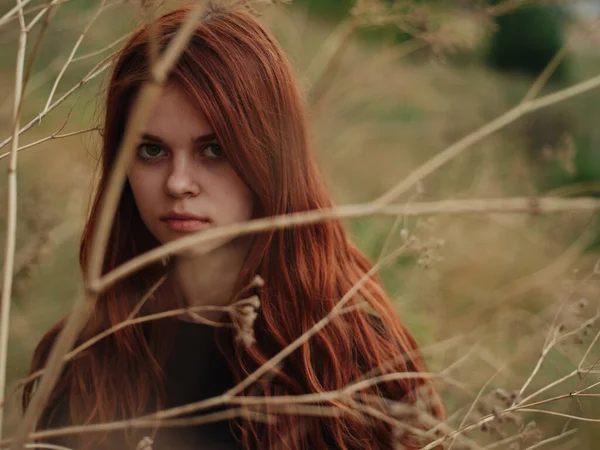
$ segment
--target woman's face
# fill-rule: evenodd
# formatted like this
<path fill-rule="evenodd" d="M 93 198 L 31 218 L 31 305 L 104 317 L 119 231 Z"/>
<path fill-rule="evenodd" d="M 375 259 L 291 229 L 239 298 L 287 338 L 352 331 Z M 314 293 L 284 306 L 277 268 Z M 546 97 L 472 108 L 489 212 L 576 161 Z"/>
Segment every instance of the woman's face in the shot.
<path fill-rule="evenodd" d="M 141 218 L 149 230 L 160 243 L 172 241 L 192 232 L 243 221 L 251 218 L 253 207 L 253 197 L 250 189 L 243 183 L 227 160 L 228 149 L 221 148 L 216 141 L 211 127 L 203 113 L 190 104 L 182 91 L 172 86 L 166 88 L 156 103 L 128 174 L 128 178 Z"/>

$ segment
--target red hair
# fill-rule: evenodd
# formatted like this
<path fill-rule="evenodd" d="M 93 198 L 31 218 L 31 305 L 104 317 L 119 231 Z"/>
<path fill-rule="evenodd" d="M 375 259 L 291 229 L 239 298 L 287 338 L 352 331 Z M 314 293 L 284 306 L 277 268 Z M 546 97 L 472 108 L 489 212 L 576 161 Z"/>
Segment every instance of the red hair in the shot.
<path fill-rule="evenodd" d="M 308 141 L 306 112 L 291 67 L 272 35 L 247 13 L 211 6 L 200 22 L 189 43 L 170 74 L 168 83 L 179 87 L 207 117 L 233 168 L 254 193 L 256 218 L 331 207 L 332 202 L 323 183 Z M 340 220 L 325 222 L 253 234 L 251 250 L 236 285 L 236 293 L 257 274 L 267 282 L 260 291 L 261 309 L 255 324 L 256 344 L 248 349 L 236 343 L 222 347 L 237 380 L 241 380 L 328 314 L 344 294 L 373 266 L 350 241 Z M 357 309 L 333 321 L 299 349 L 292 353 L 267 383 L 253 385 L 267 395 L 316 393 L 341 389 L 382 364 L 382 373 L 426 370 L 416 343 L 399 319 L 376 276 L 371 278 L 362 286 L 349 305 L 365 300 L 379 317 L 379 330 L 369 315 Z M 128 327 L 94 345 L 68 364 L 55 389 L 55 395 L 68 392 L 70 417 L 74 423 L 104 422 L 141 414 L 150 407 L 160 407 L 164 383 L 162 367 L 168 348 L 168 323 L 154 322 L 147 336 L 139 325 Z M 248 421 L 239 422 L 245 448 L 270 448 L 284 441 L 289 449 L 314 449 L 334 445 L 341 449 L 373 449 L 388 448 L 392 434 L 390 425 L 377 421 L 367 424 L 350 414 L 332 418 L 303 418 L 300 433 L 290 433 L 300 419 L 281 414 L 275 424 L 264 425 Z M 100 181 L 82 237 L 81 264 L 85 271 L 101 200 L 132 102 L 141 84 L 149 79 L 147 27 L 135 32 L 120 51 L 108 86 Z M 115 284 L 98 297 L 93 315 L 82 336 L 81 341 L 126 319 L 141 296 L 164 270 L 157 264 Z M 145 227 L 135 207 L 130 186 L 125 186 L 113 224 L 103 270 L 107 271 L 158 244 Z M 427 382 L 404 379 L 365 389 L 367 393 L 415 402 L 415 387 Z M 181 7 L 162 16 L 153 25 L 161 50 L 173 38 L 189 10 Z M 61 321 L 42 339 L 33 357 L 32 372 L 41 368 L 53 337 L 62 325 Z M 434 395 L 430 412 L 441 418 L 442 408 Z M 387 368 L 384 363 L 404 354 L 406 358 Z M 25 390 L 24 405 L 33 393 L 31 384 Z M 173 309 L 166 298 L 157 309 Z M 87 434 L 80 445 L 86 447 L 91 439 Z"/>

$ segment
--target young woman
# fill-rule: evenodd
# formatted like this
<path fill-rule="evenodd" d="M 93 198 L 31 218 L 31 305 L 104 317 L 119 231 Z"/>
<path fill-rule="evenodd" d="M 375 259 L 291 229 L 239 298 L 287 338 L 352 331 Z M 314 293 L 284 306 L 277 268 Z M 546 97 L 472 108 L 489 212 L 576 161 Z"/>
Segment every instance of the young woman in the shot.
<path fill-rule="evenodd" d="M 136 314 L 136 304 L 163 275 L 168 277 L 138 314 L 143 315 L 190 306 L 226 307 L 240 299 L 256 295 L 261 302 L 250 339 L 240 339 L 229 314 L 200 313 L 126 327 L 90 347 L 66 364 L 38 428 L 106 422 L 136 417 L 223 394 L 328 314 L 345 294 L 372 267 L 369 261 L 349 240 L 340 220 L 256 233 L 229 240 L 206 254 L 193 248 L 173 258 L 169 263 L 153 265 L 114 285 L 100 295 L 79 342 L 84 341 Z M 322 182 L 309 143 L 306 112 L 289 64 L 272 35 L 249 14 L 212 5 L 202 18 L 180 59 L 175 65 L 147 123 L 118 206 L 104 263 L 105 272 L 142 253 L 193 232 L 269 216 L 326 208 L 333 204 Z M 388 381 L 366 387 L 358 396 L 321 401 L 322 415 L 273 406 L 252 408 L 254 412 L 268 414 L 268 421 L 241 415 L 209 425 L 88 433 L 52 441 L 73 448 L 133 448 L 143 435 L 154 437 L 153 450 L 254 448 L 263 449 L 384 449 L 413 445 L 398 423 L 417 431 L 432 425 L 415 414 L 393 417 L 387 399 L 409 406 L 417 404 L 417 388 L 427 388 L 424 416 L 442 417 L 442 408 L 429 384 L 423 378 L 391 377 Z M 297 395 L 337 391 L 367 375 L 425 371 L 425 366 L 414 340 L 399 319 L 375 276 L 365 282 L 347 306 L 366 304 L 372 312 L 358 306 L 343 313 L 287 357 L 285 361 L 242 392 L 254 396 Z M 149 79 L 147 27 L 136 31 L 118 54 L 107 90 L 100 180 L 83 235 L 80 262 L 85 270 L 90 254 L 90 243 L 98 218 L 99 207 L 133 101 L 142 83 Z M 183 7 L 163 15 L 152 24 L 160 49 L 166 48 L 189 11 Z M 42 339 L 33 357 L 32 372 L 42 368 L 53 341 L 62 325 L 61 321 Z M 25 408 L 35 388 L 31 383 L 24 391 Z M 265 282 L 251 284 L 257 274 Z"/>

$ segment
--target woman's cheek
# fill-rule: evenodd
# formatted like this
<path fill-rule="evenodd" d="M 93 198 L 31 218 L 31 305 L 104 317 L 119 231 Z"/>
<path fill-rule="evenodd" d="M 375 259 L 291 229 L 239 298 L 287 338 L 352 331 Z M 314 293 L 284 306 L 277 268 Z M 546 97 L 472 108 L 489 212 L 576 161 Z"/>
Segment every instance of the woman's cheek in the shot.
<path fill-rule="evenodd" d="M 137 207 L 143 219 L 147 221 L 152 210 L 159 206 L 158 203 L 159 199 L 157 189 L 154 185 L 151 178 L 145 176 L 139 171 L 132 171 L 129 177 L 129 181 Z"/>
<path fill-rule="evenodd" d="M 159 193 L 159 187 L 157 182 L 159 177 L 144 168 L 134 166 L 130 176 L 130 183 L 132 184 L 132 188 L 137 197 L 157 201 L 156 195 Z"/>

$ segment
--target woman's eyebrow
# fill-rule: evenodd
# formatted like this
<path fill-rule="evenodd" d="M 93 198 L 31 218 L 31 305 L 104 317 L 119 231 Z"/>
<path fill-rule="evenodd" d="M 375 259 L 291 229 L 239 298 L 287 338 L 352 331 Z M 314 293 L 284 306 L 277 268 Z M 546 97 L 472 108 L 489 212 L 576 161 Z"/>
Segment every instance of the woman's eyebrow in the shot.
<path fill-rule="evenodd" d="M 209 134 L 202 135 L 197 137 L 192 140 L 193 144 L 199 144 L 211 142 L 217 139 L 215 133 L 207 133 Z M 164 142 L 160 137 L 147 133 L 143 133 L 141 138 L 145 141 L 148 141 L 163 144 Z"/>
<path fill-rule="evenodd" d="M 146 133 L 145 133 L 141 135 L 142 139 L 142 140 L 149 141 L 162 144 L 163 142 L 161 138 L 157 136 Z"/>
<path fill-rule="evenodd" d="M 209 134 L 202 135 L 194 139 L 193 142 L 195 144 L 207 143 L 215 140 L 217 138 L 216 137 L 215 133 L 207 133 Z"/>

